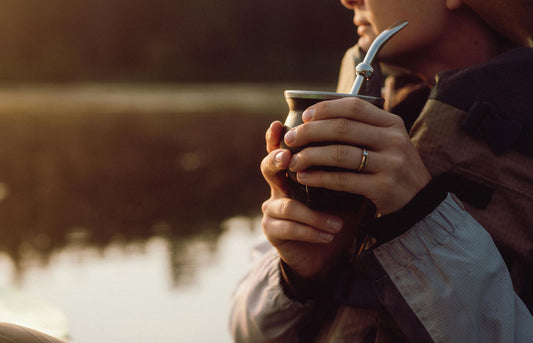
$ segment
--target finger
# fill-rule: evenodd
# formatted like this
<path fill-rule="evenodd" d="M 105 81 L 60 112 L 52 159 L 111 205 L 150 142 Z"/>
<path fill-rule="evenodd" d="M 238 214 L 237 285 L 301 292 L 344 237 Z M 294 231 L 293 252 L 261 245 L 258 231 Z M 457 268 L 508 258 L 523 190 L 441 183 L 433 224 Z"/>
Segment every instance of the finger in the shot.
<path fill-rule="evenodd" d="M 367 151 L 367 155 L 363 162 L 363 148 L 346 145 L 329 145 L 327 146 L 312 147 L 306 148 L 292 156 L 289 165 L 289 169 L 296 172 L 305 170 L 313 166 L 319 166 L 336 167 L 361 172 L 370 173 L 378 171 L 385 167 L 387 162 L 385 154 L 377 152 Z"/>
<path fill-rule="evenodd" d="M 284 172 L 288 168 L 291 155 L 289 151 L 285 149 L 276 149 L 270 153 L 262 160 L 261 165 L 261 171 L 264 177 L 267 178 L 274 176 L 277 176 L 280 172 Z"/>
<path fill-rule="evenodd" d="M 375 186 L 375 180 L 378 178 L 371 174 L 364 174 L 352 172 L 337 172 L 317 170 L 305 170 L 297 173 L 298 182 L 311 187 L 315 187 L 326 188 L 331 190 L 342 191 L 360 195 L 373 200 L 373 192 L 379 188 Z M 387 187 L 381 187 L 378 189 L 385 188 Z M 394 186 L 392 183 L 390 187 Z"/>
<path fill-rule="evenodd" d="M 266 148 L 269 153 L 276 149 L 279 149 L 279 145 L 281 138 L 281 137 L 283 130 L 283 125 L 280 121 L 276 121 L 270 124 L 270 126 L 266 133 Z"/>
<path fill-rule="evenodd" d="M 296 222 L 265 217 L 263 221 L 263 231 L 268 240 L 275 246 L 279 245 L 281 241 L 295 241 L 313 243 L 329 243 L 333 241 L 334 235 L 321 231 L 315 229 L 309 226 Z"/>
<path fill-rule="evenodd" d="M 403 125 L 403 120 L 398 116 L 383 110 L 373 105 L 368 102 L 356 97 L 349 97 L 335 100 L 323 101 L 316 104 L 307 109 L 304 113 L 304 122 L 336 118 L 346 118 L 365 123 L 375 126 L 384 127 Z"/>
<path fill-rule="evenodd" d="M 418 178 L 410 180 L 401 180 L 397 175 L 375 174 L 365 174 L 345 172 L 326 172 L 317 170 L 307 171 L 297 173 L 298 181 L 303 184 L 312 187 L 318 187 L 347 192 L 354 194 L 360 195 L 372 201 L 380 214 L 386 215 L 394 212 L 405 206 L 431 179 L 430 175 L 419 174 Z"/>
<path fill-rule="evenodd" d="M 305 123 L 294 128 L 287 132 L 284 137 L 286 144 L 291 147 L 303 146 L 311 143 L 320 142 L 328 143 L 335 142 L 341 143 L 346 145 L 363 146 L 369 147 L 373 150 L 380 150 L 384 148 L 387 143 L 386 139 L 394 133 L 389 129 L 378 127 L 344 118 L 337 118 L 333 119 L 316 121 Z"/>
<path fill-rule="evenodd" d="M 271 187 L 272 194 L 276 196 L 281 194 L 285 194 L 285 182 L 286 184 L 285 172 L 288 168 L 291 155 L 288 150 L 281 149 L 277 149 L 268 154 L 261 162 L 261 171 L 264 177 L 267 182 Z"/>
<path fill-rule="evenodd" d="M 279 220 L 271 219 L 266 229 L 263 230 L 268 240 L 272 242 L 279 241 L 293 241 L 313 243 L 329 243 L 333 241 L 334 236 L 329 233 L 317 230 L 309 226 L 297 222 L 293 222 L 286 220 Z"/>
<path fill-rule="evenodd" d="M 333 234 L 337 233 L 341 230 L 343 223 L 341 218 L 328 214 L 311 210 L 306 206 L 298 201 L 288 198 L 273 198 L 263 203 L 262 212 L 267 216 L 283 220 L 288 220 L 293 222 L 297 222 L 305 226 L 312 227 L 319 230 Z"/>

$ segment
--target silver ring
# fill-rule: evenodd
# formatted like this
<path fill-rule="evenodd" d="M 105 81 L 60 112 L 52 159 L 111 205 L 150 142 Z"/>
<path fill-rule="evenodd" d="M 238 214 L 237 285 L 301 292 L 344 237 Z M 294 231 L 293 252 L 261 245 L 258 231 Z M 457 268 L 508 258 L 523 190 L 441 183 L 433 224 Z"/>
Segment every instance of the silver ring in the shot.
<path fill-rule="evenodd" d="M 368 162 L 368 158 L 369 154 L 366 148 L 362 148 L 362 157 L 361 162 L 358 169 L 357 168 L 357 172 L 362 172 L 364 171 L 366 167 Z"/>

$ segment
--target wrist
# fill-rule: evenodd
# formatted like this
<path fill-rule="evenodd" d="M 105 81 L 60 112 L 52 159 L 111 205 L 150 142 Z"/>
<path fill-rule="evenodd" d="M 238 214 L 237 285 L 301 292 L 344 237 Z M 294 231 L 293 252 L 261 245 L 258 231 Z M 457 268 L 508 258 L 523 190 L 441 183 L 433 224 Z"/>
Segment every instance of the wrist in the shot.
<path fill-rule="evenodd" d="M 446 198 L 447 192 L 442 182 L 437 179 L 433 179 L 406 205 L 402 208 L 392 213 L 375 219 L 368 227 L 368 234 L 376 239 L 378 245 L 391 240 L 401 235 L 406 232 L 418 222 L 424 218 L 436 208 Z"/>

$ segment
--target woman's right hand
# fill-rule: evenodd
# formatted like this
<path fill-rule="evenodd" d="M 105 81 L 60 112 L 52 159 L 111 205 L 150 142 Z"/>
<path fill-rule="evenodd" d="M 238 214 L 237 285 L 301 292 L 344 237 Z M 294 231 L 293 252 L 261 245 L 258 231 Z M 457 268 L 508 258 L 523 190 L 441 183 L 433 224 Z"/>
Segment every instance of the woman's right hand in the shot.
<path fill-rule="evenodd" d="M 283 130 L 283 124 L 277 120 L 271 125 L 266 134 L 267 155 L 261 163 L 261 172 L 271 188 L 271 196 L 262 206 L 263 216 L 262 225 L 265 236 L 277 250 L 282 260 L 298 275 L 315 279 L 327 275 L 337 258 L 352 245 L 354 232 L 348 229 L 349 218 L 343 218 L 331 214 L 314 211 L 299 201 L 289 198 L 285 173 L 288 168 L 291 157 L 291 153 L 287 150 L 278 148 Z"/>

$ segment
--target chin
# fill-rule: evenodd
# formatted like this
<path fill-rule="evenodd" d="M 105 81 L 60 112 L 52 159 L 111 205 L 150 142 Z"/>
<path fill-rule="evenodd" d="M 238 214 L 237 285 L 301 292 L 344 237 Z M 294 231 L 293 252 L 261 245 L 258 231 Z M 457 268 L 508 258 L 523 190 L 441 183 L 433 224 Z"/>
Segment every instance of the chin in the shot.
<path fill-rule="evenodd" d="M 360 36 L 358 42 L 359 47 L 365 52 L 366 52 L 369 50 L 370 46 L 373 41 L 373 38 L 370 37 L 365 35 L 366 36 Z"/>

